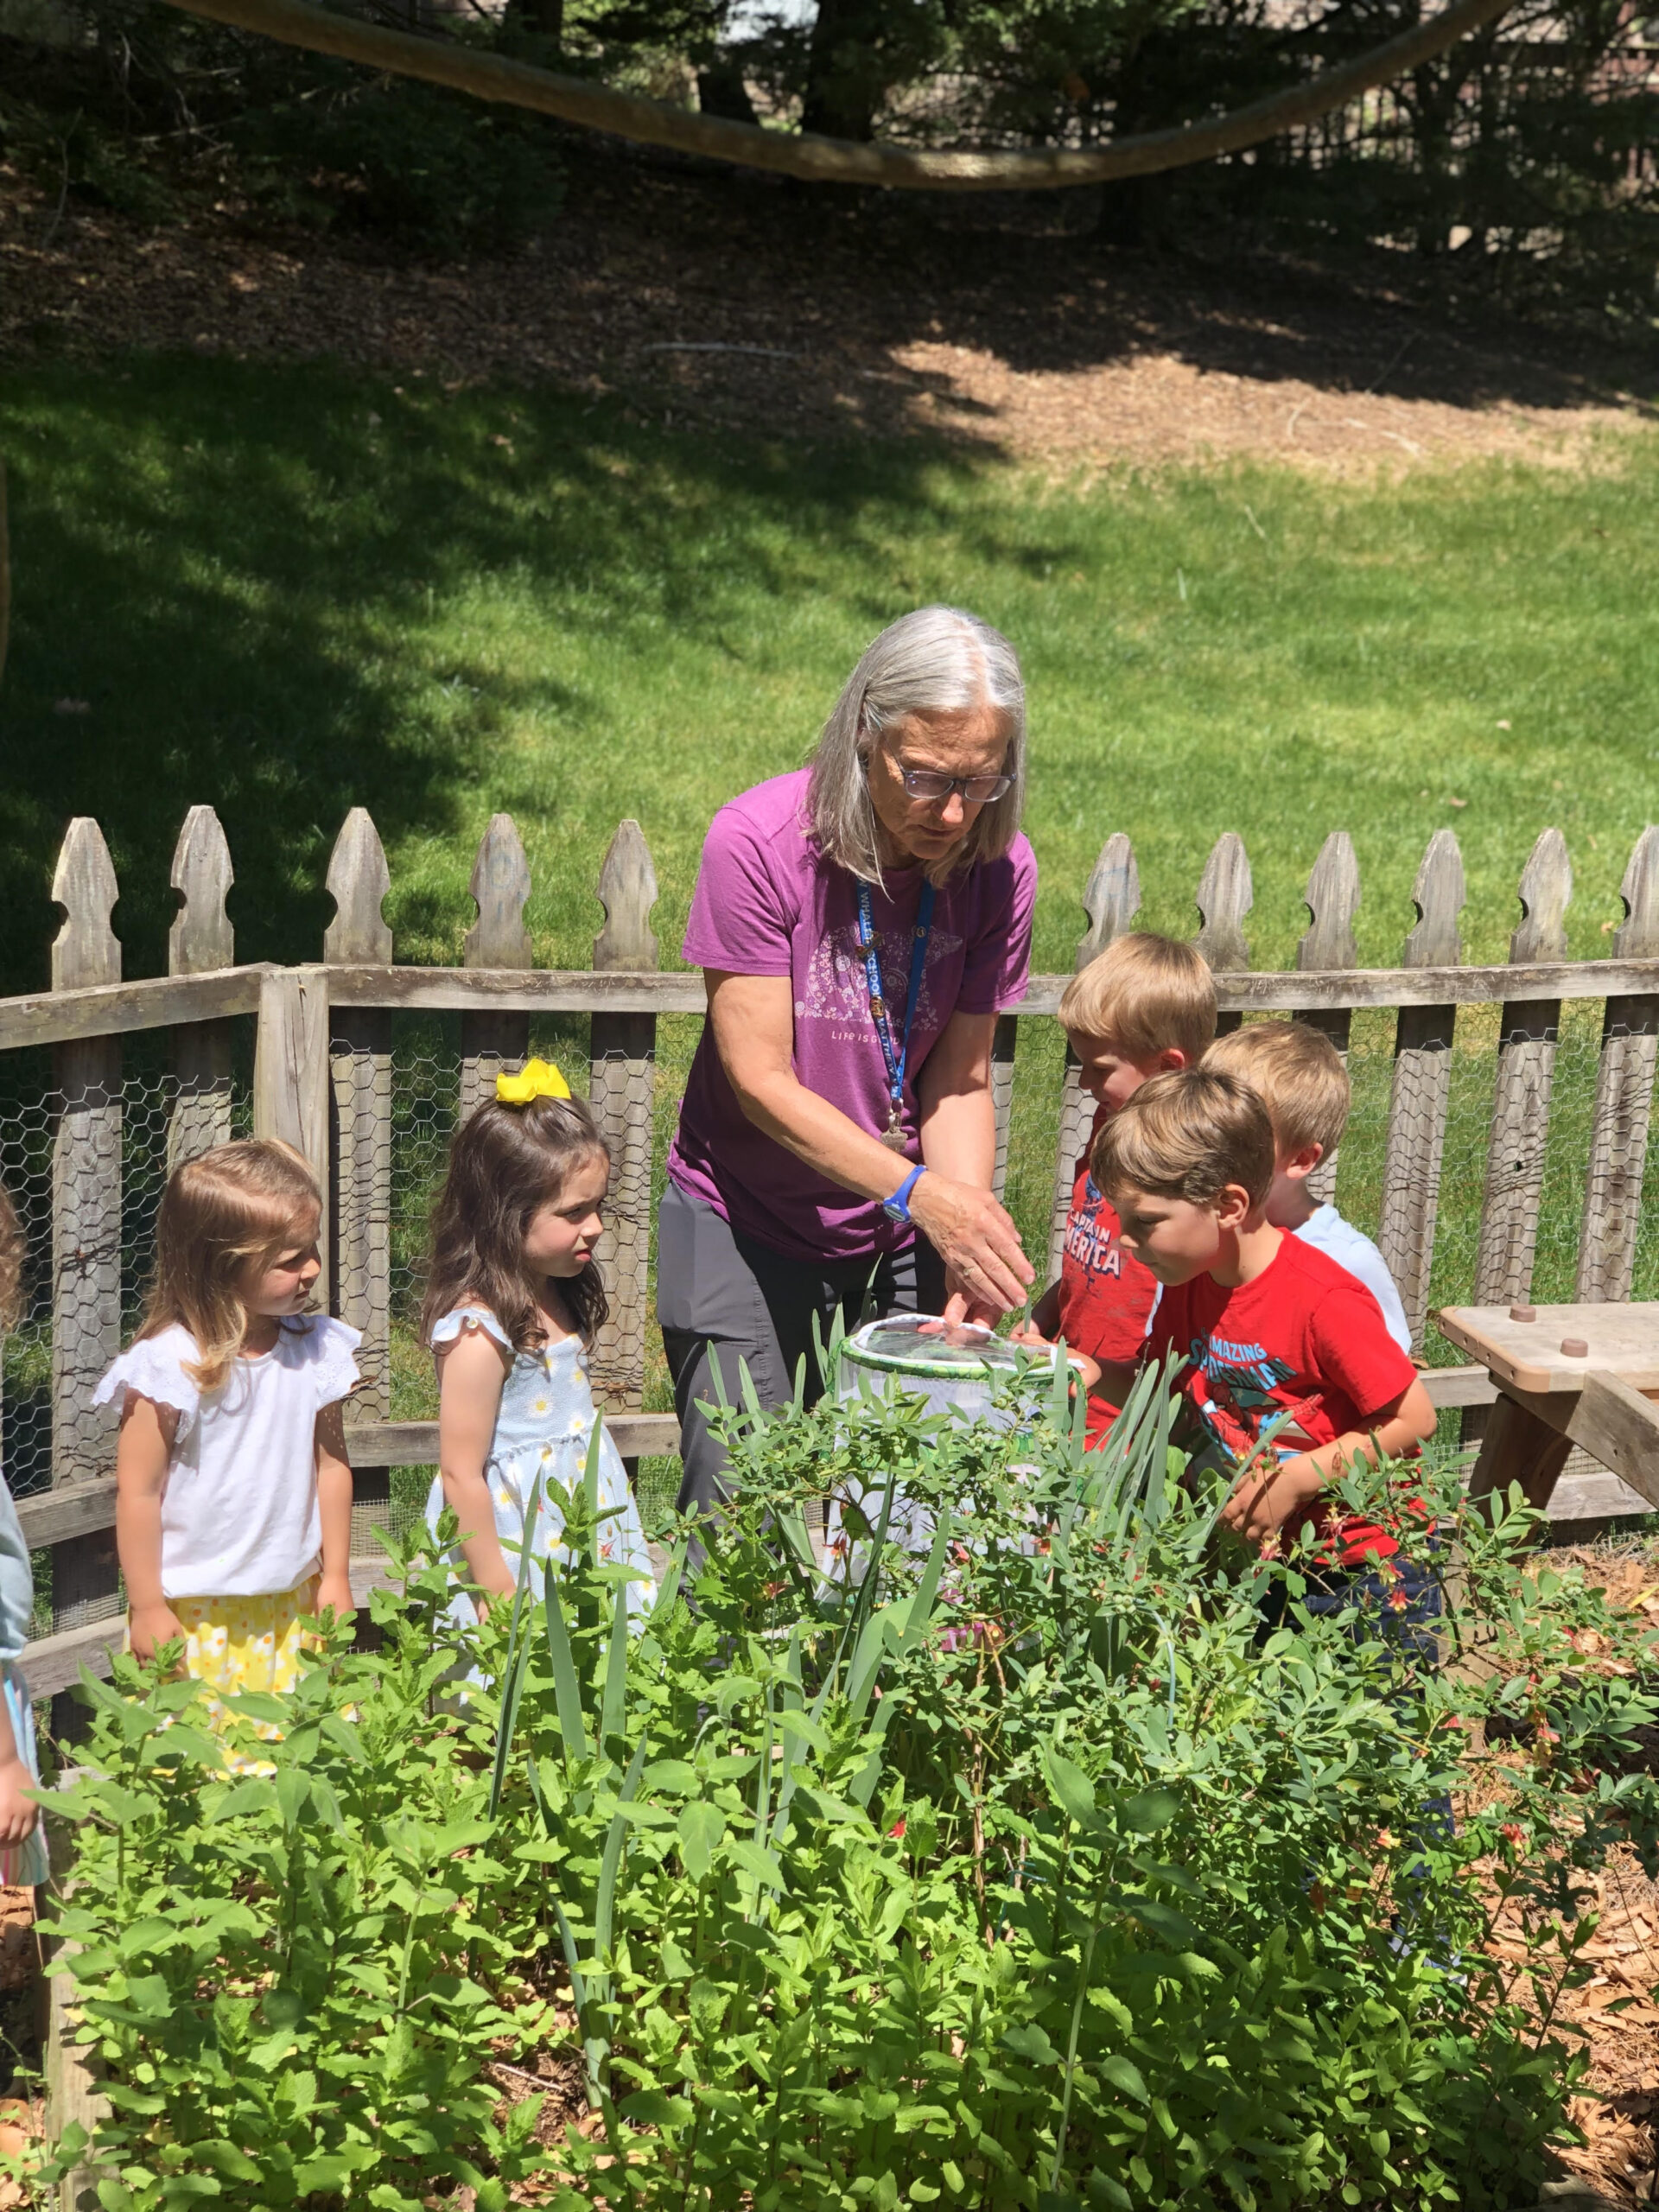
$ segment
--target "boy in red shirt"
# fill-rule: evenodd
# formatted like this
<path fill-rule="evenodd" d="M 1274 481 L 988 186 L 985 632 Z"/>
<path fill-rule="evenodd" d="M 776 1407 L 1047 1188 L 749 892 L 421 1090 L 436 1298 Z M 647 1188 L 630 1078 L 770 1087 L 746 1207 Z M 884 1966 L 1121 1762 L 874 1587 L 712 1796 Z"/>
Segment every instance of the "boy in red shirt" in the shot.
<path fill-rule="evenodd" d="M 1343 1516 L 1325 1491 L 1355 1460 L 1413 1457 L 1435 1428 L 1435 1412 L 1414 1365 L 1393 1340 L 1370 1290 L 1327 1255 L 1266 1220 L 1276 1162 L 1273 1126 L 1262 1101 L 1235 1077 L 1199 1066 L 1148 1081 L 1100 1131 L 1091 1154 L 1096 1182 L 1118 1210 L 1122 1243 L 1163 1287 L 1141 1357 L 1160 1360 L 1173 1347 L 1185 1358 L 1179 1379 L 1197 1442 L 1224 1465 L 1253 1452 L 1263 1431 L 1288 1414 L 1262 1456 L 1242 1476 L 1222 1518 L 1242 1535 L 1262 1543 L 1313 1522 L 1318 1561 L 1333 1596 L 1370 1571 L 1374 1593 L 1398 1608 L 1400 1522 Z M 1107 1366 L 1099 1388 L 1120 1404 L 1132 1370 Z"/>
<path fill-rule="evenodd" d="M 1217 1009 L 1211 970 L 1193 946 L 1144 931 L 1122 937 L 1070 980 L 1058 1009 L 1084 1090 L 1097 1103 L 1092 1126 L 1077 1166 L 1058 1278 L 1037 1301 L 1020 1340 L 1033 1343 L 1062 1340 L 1091 1378 L 1096 1365 L 1132 1365 L 1139 1356 L 1159 1290 L 1155 1276 L 1120 1243 L 1118 1216 L 1090 1171 L 1090 1156 L 1100 1131 L 1145 1082 L 1156 1075 L 1195 1065 L 1215 1036 Z M 1087 1442 L 1096 1445 L 1109 1428 L 1116 1404 L 1091 1391 L 1088 1410 Z"/>

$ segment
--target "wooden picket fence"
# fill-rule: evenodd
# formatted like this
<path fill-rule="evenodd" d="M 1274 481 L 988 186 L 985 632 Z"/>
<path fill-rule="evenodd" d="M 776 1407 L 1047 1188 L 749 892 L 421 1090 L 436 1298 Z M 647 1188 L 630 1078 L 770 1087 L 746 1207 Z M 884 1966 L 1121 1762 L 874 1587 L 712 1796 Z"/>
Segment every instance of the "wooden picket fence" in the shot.
<path fill-rule="evenodd" d="M 699 973 L 659 970 L 653 863 L 638 823 L 620 826 L 595 886 L 606 918 L 588 970 L 537 970 L 524 918 L 531 878 L 512 819 L 489 823 L 470 880 L 477 911 L 459 969 L 398 966 L 382 908 L 391 881 L 380 840 L 366 811 L 353 809 L 335 843 L 326 880 L 337 908 L 315 965 L 237 964 L 226 903 L 232 860 L 215 813 L 198 805 L 185 818 L 171 872 L 180 899 L 166 976 L 127 982 L 110 918 L 118 887 L 102 833 L 89 817 L 71 823 L 52 889 L 63 912 L 48 991 L 0 1001 L 0 1055 L 48 1046 L 54 1063 L 50 1200 L 50 1486 L 18 1501 L 29 1541 L 54 1552 L 54 1625 L 26 1658 L 36 1694 L 62 1689 L 85 1662 L 102 1667 L 120 1630 L 113 1520 L 114 1418 L 90 1408 L 91 1387 L 120 1347 L 123 1323 L 123 1038 L 170 1032 L 169 1164 L 224 1140 L 238 1124 L 233 1067 L 238 1025 L 255 1023 L 251 1127 L 295 1142 L 333 1193 L 325 1263 L 333 1310 L 363 1331 L 365 1383 L 348 1426 L 362 1522 L 385 1517 L 391 1471 L 435 1459 L 435 1423 L 391 1420 L 393 1018 L 398 1013 L 460 1013 L 460 1114 L 527 1054 L 533 1014 L 590 1018 L 590 1100 L 613 1149 L 614 1218 L 601 1251 L 613 1306 L 594 1366 L 619 1448 L 628 1460 L 678 1447 L 673 1416 L 643 1413 L 657 1019 L 704 1008 Z M 1249 861 L 1236 834 L 1218 840 L 1198 885 L 1198 945 L 1215 969 L 1224 1028 L 1249 1014 L 1290 1014 L 1319 1026 L 1345 1052 L 1356 1010 L 1394 1009 L 1395 1029 L 1379 1240 L 1420 1344 L 1427 1324 L 1458 1008 L 1498 1004 L 1497 1065 L 1474 1293 L 1478 1304 L 1524 1300 L 1531 1285 L 1562 1001 L 1605 1002 L 1577 1264 L 1577 1298 L 1620 1301 L 1630 1296 L 1659 1038 L 1659 830 L 1638 840 L 1621 886 L 1625 915 L 1605 960 L 1568 961 L 1564 925 L 1572 874 L 1561 834 L 1545 830 L 1520 876 L 1521 918 L 1504 965 L 1466 966 L 1461 957 L 1462 861 L 1449 830 L 1431 839 L 1413 890 L 1417 915 L 1395 969 L 1361 969 L 1351 929 L 1361 885 L 1348 835 L 1328 837 L 1306 887 L 1310 921 L 1293 972 L 1252 971 L 1244 927 L 1253 899 Z M 1141 901 L 1130 841 L 1109 839 L 1084 892 L 1079 967 L 1133 925 Z M 1006 1168 L 1018 1022 L 1054 1018 L 1065 976 L 1034 975 L 1021 1006 L 999 1021 L 995 1048 L 999 1188 Z M 1072 1172 L 1090 1109 L 1068 1060 L 1056 1152 L 1049 1270 L 1057 1271 Z M 1553 1511 L 1571 1521 L 1647 1509 L 1605 1471 L 1560 1483 Z M 1440 1407 L 1479 1408 L 1492 1395 L 1479 1370 L 1431 1371 L 1429 1390 Z M 353 1563 L 359 1585 L 376 1572 L 367 1555 Z"/>

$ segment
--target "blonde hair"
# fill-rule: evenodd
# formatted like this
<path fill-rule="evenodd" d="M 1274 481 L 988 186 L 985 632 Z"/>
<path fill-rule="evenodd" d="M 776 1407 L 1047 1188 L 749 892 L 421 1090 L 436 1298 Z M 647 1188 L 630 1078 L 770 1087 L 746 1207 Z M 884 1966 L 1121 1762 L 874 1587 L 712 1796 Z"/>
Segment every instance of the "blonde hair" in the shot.
<path fill-rule="evenodd" d="M 184 1370 L 205 1393 L 222 1388 L 244 1341 L 250 1317 L 240 1287 L 251 1267 L 267 1268 L 300 1241 L 308 1216 L 321 1223 L 321 1192 L 305 1159 L 281 1140 L 246 1140 L 216 1147 L 178 1166 L 168 1182 L 156 1217 L 155 1271 L 139 1341 L 181 1324 L 195 1340 L 199 1357 Z"/>
<path fill-rule="evenodd" d="M 1109 1197 L 1129 1189 L 1210 1206 L 1229 1185 L 1243 1185 L 1255 1205 L 1266 1201 L 1276 1169 L 1274 1131 L 1266 1107 L 1255 1092 L 1236 1077 L 1203 1066 L 1161 1073 L 1141 1085 L 1115 1116 L 1104 1122 L 1093 1144 L 1090 1164 L 1096 1183 Z"/>
<path fill-rule="evenodd" d="M 1350 1079 L 1331 1039 L 1306 1022 L 1274 1020 L 1249 1024 L 1216 1041 L 1205 1058 L 1205 1066 L 1234 1076 L 1256 1091 L 1267 1107 L 1281 1154 L 1293 1155 L 1316 1142 L 1327 1160 L 1339 1142 L 1348 1116 L 1351 1096 Z"/>
<path fill-rule="evenodd" d="M 25 1242 L 10 1196 L 0 1184 L 0 1336 L 15 1328 L 22 1312 L 22 1282 L 25 1250 Z"/>
<path fill-rule="evenodd" d="M 1025 791 L 1026 696 L 1018 657 L 1009 641 L 984 620 L 962 610 L 937 605 L 916 610 L 891 623 L 865 650 L 823 727 L 811 760 L 806 809 L 814 838 L 823 855 L 862 880 L 881 884 L 876 819 L 868 783 L 868 761 L 883 730 L 912 715 L 957 712 L 988 705 L 1004 717 L 1009 730 L 1003 771 L 1012 780 L 1002 797 L 984 805 L 961 843 L 925 872 L 934 881 L 1007 852 L 1019 829 Z"/>
<path fill-rule="evenodd" d="M 1217 1022 L 1216 993 L 1210 965 L 1192 945 L 1149 932 L 1136 932 L 1121 937 L 1069 981 L 1058 1009 L 1061 1023 L 1071 1034 L 1109 1040 L 1134 1059 L 1145 1060 L 1165 1050 L 1179 1048 L 1196 1063 L 1213 1039 Z"/>

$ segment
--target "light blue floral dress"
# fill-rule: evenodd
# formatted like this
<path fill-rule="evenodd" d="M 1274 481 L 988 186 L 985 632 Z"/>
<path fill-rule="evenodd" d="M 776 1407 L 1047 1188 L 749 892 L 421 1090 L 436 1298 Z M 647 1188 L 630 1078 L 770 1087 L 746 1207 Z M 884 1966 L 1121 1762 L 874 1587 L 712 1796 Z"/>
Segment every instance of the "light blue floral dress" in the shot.
<path fill-rule="evenodd" d="M 542 1478 L 537 1513 L 530 1539 L 535 1560 L 563 1556 L 561 1496 L 574 1493 L 582 1483 L 597 1410 L 590 1388 L 588 1353 L 581 1338 L 573 1335 L 541 1351 L 512 1354 L 485 1470 L 497 1530 L 515 1573 L 523 1538 L 525 1509 L 538 1472 Z M 608 1434 L 601 1432 L 598 1484 L 601 1557 L 632 1567 L 638 1578 L 628 1586 L 630 1621 L 639 1624 L 655 1599 L 655 1585 L 642 1523 L 620 1457 Z M 513 1348 L 496 1317 L 485 1307 L 468 1305 L 453 1311 L 435 1325 L 431 1340 L 435 1350 L 455 1342 L 465 1329 L 481 1330 L 508 1354 Z M 445 1504 L 441 1477 L 434 1479 L 427 1506 L 427 1522 L 435 1534 Z M 449 1611 L 459 1624 L 469 1625 L 474 1617 L 470 1599 L 458 1592 Z M 450 1554 L 459 1573 L 466 1573 L 459 1552 Z M 539 1595 L 540 1577 L 530 1586 Z"/>

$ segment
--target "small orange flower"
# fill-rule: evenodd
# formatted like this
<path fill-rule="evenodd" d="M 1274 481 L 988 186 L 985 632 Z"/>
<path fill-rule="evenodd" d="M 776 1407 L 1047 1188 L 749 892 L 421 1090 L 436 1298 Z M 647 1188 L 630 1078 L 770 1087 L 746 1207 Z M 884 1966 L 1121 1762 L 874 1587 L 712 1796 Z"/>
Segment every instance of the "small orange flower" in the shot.
<path fill-rule="evenodd" d="M 906 1831 L 906 1821 L 902 1816 L 887 1832 L 890 1838 L 896 1840 L 903 1840 Z"/>

